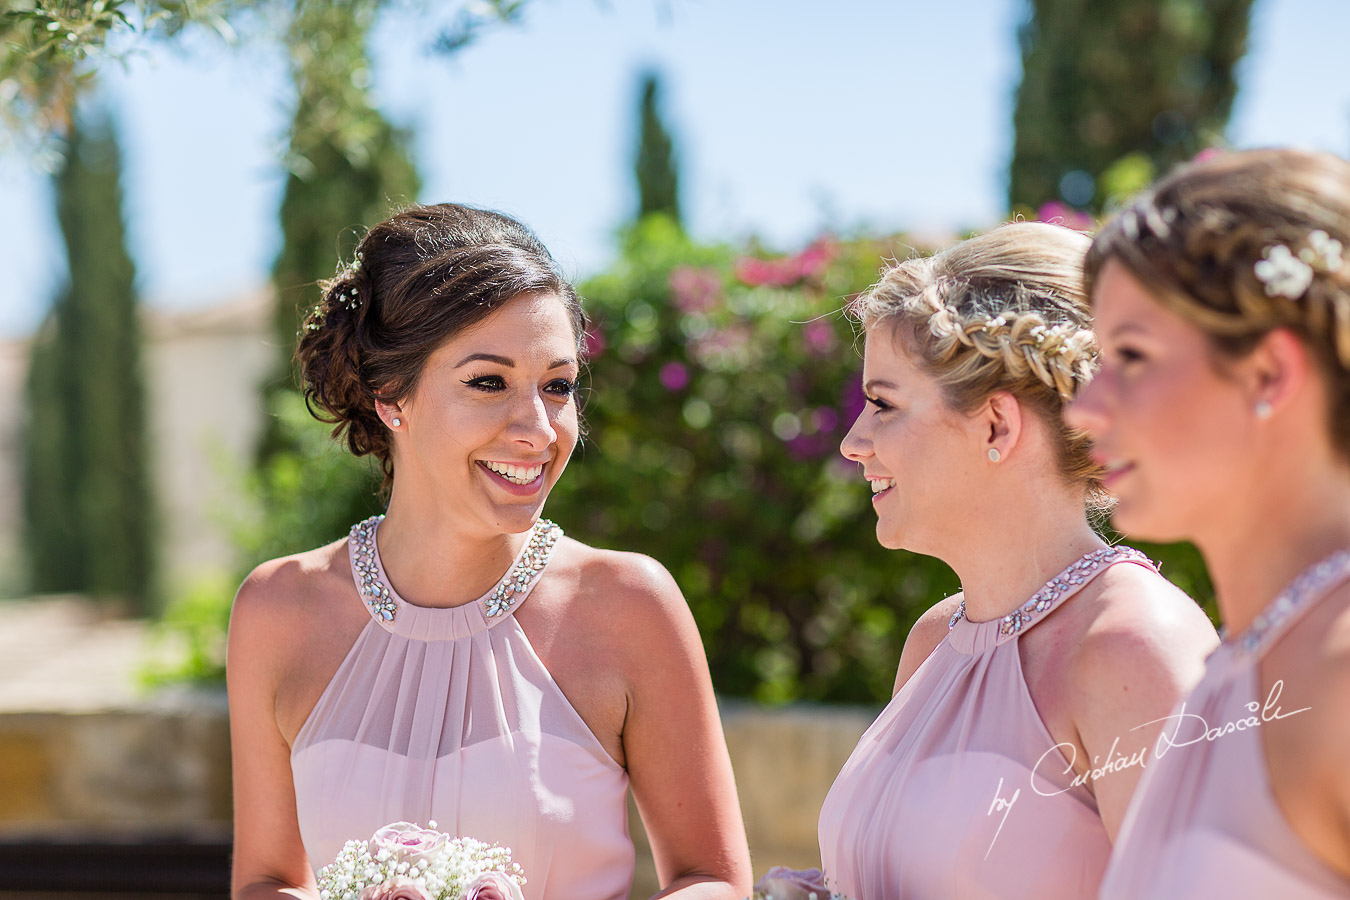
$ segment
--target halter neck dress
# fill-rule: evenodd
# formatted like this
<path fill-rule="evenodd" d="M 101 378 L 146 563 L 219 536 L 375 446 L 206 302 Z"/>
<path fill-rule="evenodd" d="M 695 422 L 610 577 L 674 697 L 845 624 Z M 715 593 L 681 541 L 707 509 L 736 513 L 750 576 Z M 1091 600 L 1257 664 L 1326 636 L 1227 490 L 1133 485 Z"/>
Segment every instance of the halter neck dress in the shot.
<path fill-rule="evenodd" d="M 1350 883 L 1315 856 L 1287 823 L 1271 789 L 1262 738 L 1263 729 L 1281 727 L 1274 710 L 1284 717 L 1295 715 L 1303 705 L 1262 690 L 1259 667 L 1266 653 L 1327 593 L 1350 578 L 1350 549 L 1319 562 L 1296 578 L 1241 635 L 1226 639 L 1207 659 L 1206 673 L 1192 693 L 1176 708 L 1160 742 L 1161 759 L 1155 754 L 1138 787 L 1122 827 L 1101 892 L 1103 900 L 1134 898 L 1250 897 L 1295 900 L 1350 897 Z M 1201 731 L 1219 729 L 1212 740 L 1203 738 Z"/>
<path fill-rule="evenodd" d="M 1048 582 L 1022 606 L 1002 618 L 976 624 L 959 612 L 951 620 L 948 634 L 904 684 L 862 738 L 827 795 L 818 824 L 822 864 L 832 891 L 867 900 L 944 900 L 950 898 L 1020 900 L 1095 897 L 1112 848 L 1090 790 L 1074 781 L 1075 774 L 1037 711 L 1023 676 L 1019 639 L 1109 566 L 1130 562 L 1157 571 L 1145 556 L 1127 547 L 1106 547 L 1084 556 Z"/>
<path fill-rule="evenodd" d="M 309 861 L 316 870 L 331 862 L 346 840 L 367 839 L 380 827 L 395 822 L 436 823 L 441 832 L 507 846 L 526 876 L 525 900 L 619 900 L 628 896 L 634 870 L 634 851 L 627 827 L 627 773 L 605 750 L 540 661 L 514 614 L 538 581 L 560 529 L 541 521 L 499 588 L 475 602 L 452 608 L 418 608 L 399 597 L 387 583 L 375 540 L 380 516 L 354 526 L 348 543 L 353 575 L 371 616 L 293 742 L 291 761 L 300 830 Z"/>

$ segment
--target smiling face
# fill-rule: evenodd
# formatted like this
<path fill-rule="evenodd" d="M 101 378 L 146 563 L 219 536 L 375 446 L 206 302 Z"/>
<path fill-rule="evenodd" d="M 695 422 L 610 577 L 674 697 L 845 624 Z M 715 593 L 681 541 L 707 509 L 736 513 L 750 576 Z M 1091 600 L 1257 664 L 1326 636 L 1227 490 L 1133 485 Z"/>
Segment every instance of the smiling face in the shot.
<path fill-rule="evenodd" d="M 1135 537 L 1164 541 L 1192 538 L 1226 516 L 1235 494 L 1240 494 L 1244 479 L 1253 476 L 1242 461 L 1249 436 L 1252 403 L 1237 373 L 1221 370 L 1205 333 L 1159 303 L 1121 263 L 1113 259 L 1105 264 L 1095 282 L 1094 297 L 1097 333 L 1102 346 L 1100 370 L 1065 413 L 1069 423 L 1093 435 L 1096 459 L 1108 468 L 1103 485 L 1119 499 L 1112 519 L 1118 528 Z"/>
<path fill-rule="evenodd" d="M 395 429 L 395 490 L 430 500 L 452 514 L 493 533 L 521 533 L 537 521 L 548 493 L 561 475 L 579 436 L 576 389 L 579 367 L 573 323 L 560 297 L 546 293 L 515 297 L 483 321 L 449 338 L 431 354 L 410 397 L 397 407 L 380 407 L 387 423 L 396 415 L 402 421 Z"/>
<path fill-rule="evenodd" d="M 883 546 L 939 556 L 955 519 L 963 515 L 962 493 L 972 481 L 982 451 L 975 421 L 949 407 L 936 381 L 919 368 L 890 325 L 883 323 L 867 329 L 862 384 L 867 403 L 841 444 L 842 455 L 860 464 L 874 492 L 872 500 L 877 517 L 877 538 Z"/>

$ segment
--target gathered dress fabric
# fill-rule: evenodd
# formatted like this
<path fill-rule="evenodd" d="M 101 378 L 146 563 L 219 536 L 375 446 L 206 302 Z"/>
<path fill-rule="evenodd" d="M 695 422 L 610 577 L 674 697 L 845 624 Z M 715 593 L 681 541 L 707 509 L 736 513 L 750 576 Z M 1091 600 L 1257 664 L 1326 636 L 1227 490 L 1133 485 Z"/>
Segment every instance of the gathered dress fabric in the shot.
<path fill-rule="evenodd" d="M 347 840 L 368 838 L 380 827 L 397 821 L 429 824 L 449 834 L 507 846 L 528 880 L 522 891 L 526 900 L 616 900 L 627 897 L 634 872 L 634 851 L 627 826 L 627 773 L 603 748 L 539 659 L 513 613 L 526 600 L 542 569 L 503 602 L 489 594 L 476 602 L 452 608 L 423 608 L 405 602 L 388 586 L 374 541 L 379 518 L 357 525 L 348 546 L 358 590 L 377 576 L 375 599 L 363 593 L 371 617 L 297 735 L 290 753 L 300 831 L 310 862 L 316 870 L 331 862 Z"/>
<path fill-rule="evenodd" d="M 1109 547 L 1088 554 L 1064 570 L 1008 616 L 978 624 L 954 615 L 947 635 L 905 683 L 862 738 L 833 785 L 821 810 L 819 835 L 823 869 L 831 889 L 856 900 L 951 900 L 958 897 L 1033 900 L 1095 897 L 1112 848 L 1092 793 L 1075 778 L 1069 745 L 1060 746 L 1050 734 L 1034 704 L 1024 677 L 1019 649 L 1020 638 L 1109 566 L 1123 562 L 1153 567 L 1146 557 L 1127 547 Z"/>
<path fill-rule="evenodd" d="M 1101 892 L 1103 900 L 1210 897 L 1303 900 L 1350 897 L 1350 882 L 1321 861 L 1297 836 L 1279 808 L 1268 775 L 1262 733 L 1305 707 L 1284 693 L 1278 677 L 1263 691 L 1259 664 L 1271 647 L 1331 589 L 1350 579 L 1350 551 L 1341 551 L 1301 574 L 1242 635 L 1226 639 L 1207 661 L 1204 678 L 1173 712 L 1124 821 Z"/>

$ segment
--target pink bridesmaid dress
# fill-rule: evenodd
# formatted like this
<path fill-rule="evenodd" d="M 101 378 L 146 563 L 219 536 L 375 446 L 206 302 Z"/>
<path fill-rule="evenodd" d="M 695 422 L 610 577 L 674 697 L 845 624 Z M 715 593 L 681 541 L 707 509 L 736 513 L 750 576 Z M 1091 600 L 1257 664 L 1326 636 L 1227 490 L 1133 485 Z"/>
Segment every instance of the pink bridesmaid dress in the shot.
<path fill-rule="evenodd" d="M 1140 783 L 1121 829 L 1101 893 L 1103 900 L 1212 897 L 1293 900 L 1350 897 L 1350 883 L 1315 856 L 1289 826 L 1275 800 L 1268 776 L 1262 739 L 1263 729 L 1280 727 L 1279 717 L 1298 715 L 1299 705 L 1273 691 L 1262 691 L 1259 667 L 1264 654 L 1328 591 L 1350 578 L 1350 551 L 1341 551 L 1302 573 L 1241 635 L 1226 639 L 1208 659 L 1204 678 L 1174 712 Z M 1202 736 L 1214 728 L 1212 741 Z"/>
<path fill-rule="evenodd" d="M 306 851 L 315 870 L 331 861 L 347 840 L 366 838 L 390 822 L 436 823 L 441 831 L 508 847 L 526 875 L 525 900 L 619 900 L 628 896 L 634 869 L 634 851 L 627 828 L 627 773 L 609 755 L 550 676 L 513 614 L 533 588 L 561 531 L 548 522 L 538 523 L 502 585 L 476 602 L 453 608 L 424 608 L 407 603 L 388 586 L 375 541 L 380 516 L 354 526 L 349 542 L 353 574 L 371 617 L 298 734 L 290 753 L 300 828 Z"/>
<path fill-rule="evenodd" d="M 1076 781 L 1068 759 L 1041 719 L 1024 680 L 1019 650 L 1020 638 L 1110 565 L 1128 563 L 1154 568 L 1143 555 L 1127 547 L 1110 547 L 1085 555 L 1051 580 L 1017 610 L 1000 619 L 975 624 L 958 611 L 945 638 L 906 682 L 862 738 L 831 789 L 821 811 L 819 834 L 823 867 L 831 889 L 858 900 L 948 900 L 952 898 L 1002 898 L 1006 900 L 1095 897 L 1111 848 L 1092 793 Z"/>

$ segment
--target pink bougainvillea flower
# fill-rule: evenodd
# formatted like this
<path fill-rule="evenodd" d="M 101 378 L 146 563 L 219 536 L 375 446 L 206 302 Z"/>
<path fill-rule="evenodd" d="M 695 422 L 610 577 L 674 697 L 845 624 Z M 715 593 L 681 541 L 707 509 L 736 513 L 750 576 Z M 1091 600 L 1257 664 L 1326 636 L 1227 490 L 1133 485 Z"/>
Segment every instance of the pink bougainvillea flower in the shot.
<path fill-rule="evenodd" d="M 678 391 L 683 389 L 689 384 L 690 378 L 688 368 L 683 364 L 677 361 L 672 361 L 664 364 L 659 371 L 659 382 L 669 391 Z"/>
<path fill-rule="evenodd" d="M 502 872 L 496 870 L 483 873 L 470 883 L 463 896 L 463 900 L 523 900 L 522 892 L 516 882 Z"/>
<path fill-rule="evenodd" d="M 1214 147 L 1208 147 L 1199 151 L 1193 158 L 1192 162 L 1201 162 L 1216 157 L 1221 156 L 1224 152 L 1222 148 Z"/>
<path fill-rule="evenodd" d="M 821 319 L 816 319 L 807 323 L 803 329 L 803 338 L 807 351 L 813 355 L 822 357 L 830 354 L 836 348 L 836 337 L 834 328 L 828 321 Z"/>
<path fill-rule="evenodd" d="M 679 266 L 671 271 L 668 280 L 675 305 L 685 314 L 694 314 L 706 312 L 716 307 L 721 301 L 722 280 L 715 270 L 697 268 L 692 266 Z"/>
<path fill-rule="evenodd" d="M 432 900 L 431 896 L 416 882 L 403 876 L 398 876 L 380 884 L 367 886 L 358 896 L 358 900 Z"/>
<path fill-rule="evenodd" d="M 601 354 L 607 346 L 603 334 L 597 325 L 592 324 L 584 333 L 582 340 L 584 352 L 588 358 L 595 358 Z"/>
<path fill-rule="evenodd" d="M 1058 200 L 1052 200 L 1042 205 L 1037 212 L 1037 219 L 1042 222 L 1057 224 L 1080 230 L 1088 230 L 1094 227 L 1093 217 Z"/>

